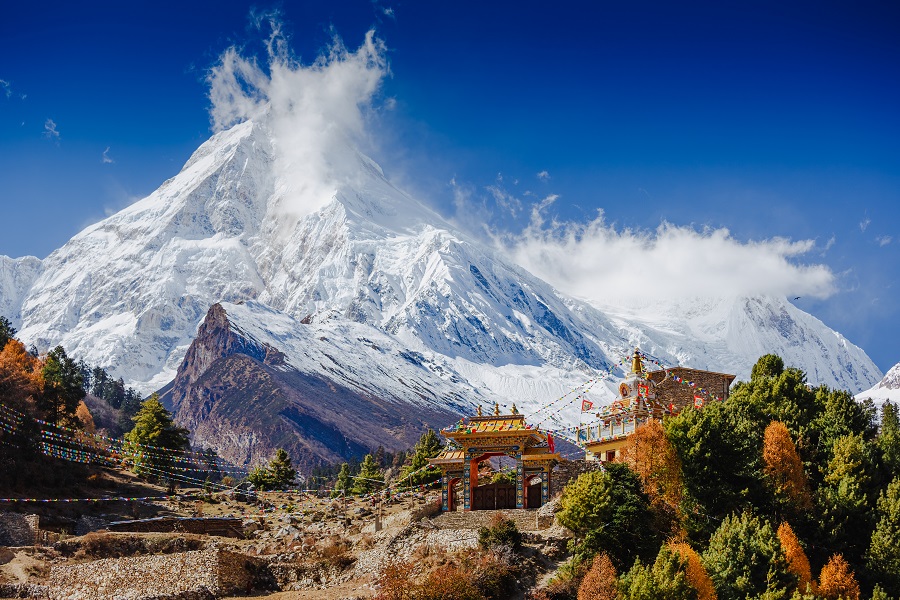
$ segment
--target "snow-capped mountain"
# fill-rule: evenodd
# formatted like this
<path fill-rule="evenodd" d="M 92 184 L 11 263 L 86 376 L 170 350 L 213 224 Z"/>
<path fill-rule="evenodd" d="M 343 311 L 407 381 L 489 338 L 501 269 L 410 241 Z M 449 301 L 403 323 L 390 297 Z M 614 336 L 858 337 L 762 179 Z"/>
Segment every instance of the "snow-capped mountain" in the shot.
<path fill-rule="evenodd" d="M 894 403 L 900 403 L 900 362 L 890 369 L 878 383 L 871 388 L 856 395 L 857 400 L 872 399 L 878 405 L 882 405 L 886 400 Z"/>
<path fill-rule="evenodd" d="M 371 357 L 369 368 L 390 374 L 404 372 L 411 356 L 422 357 L 417 368 L 431 371 L 420 383 L 433 392 L 424 398 L 406 392 L 414 385 L 382 387 L 360 375 L 330 373 L 365 394 L 387 394 L 410 405 L 421 400 L 436 406 L 450 398 L 466 398 L 470 405 L 487 398 L 514 402 L 527 414 L 552 401 L 618 361 L 637 345 L 668 363 L 733 373 L 745 379 L 759 355 L 772 351 L 808 373 L 810 381 L 857 391 L 873 385 L 882 375 L 861 349 L 782 298 L 739 298 L 596 307 L 566 296 L 458 229 L 423 204 L 392 185 L 374 161 L 346 147 L 342 154 L 353 158 L 332 181 L 314 180 L 300 169 L 288 180 L 276 166 L 280 151 L 264 119 L 245 122 L 212 137 L 197 150 L 181 171 L 148 197 L 83 231 L 41 262 L 28 259 L 0 264 L 3 301 L 0 305 L 20 329 L 20 338 L 43 349 L 61 342 L 71 354 L 106 368 L 147 392 L 171 382 L 208 310 L 213 304 L 244 302 L 257 320 L 254 336 L 285 354 L 300 372 L 333 370 L 302 328 L 330 328 L 324 336 L 348 345 L 369 344 L 398 351 Z M 298 188 L 321 194 L 316 207 L 297 207 Z M 573 406 L 559 419 L 578 422 L 578 408 Z M 599 401 L 613 397 L 610 389 L 593 388 Z M 239 321 L 247 329 L 252 319 L 246 314 Z M 250 311 L 232 304 L 229 313 Z"/>

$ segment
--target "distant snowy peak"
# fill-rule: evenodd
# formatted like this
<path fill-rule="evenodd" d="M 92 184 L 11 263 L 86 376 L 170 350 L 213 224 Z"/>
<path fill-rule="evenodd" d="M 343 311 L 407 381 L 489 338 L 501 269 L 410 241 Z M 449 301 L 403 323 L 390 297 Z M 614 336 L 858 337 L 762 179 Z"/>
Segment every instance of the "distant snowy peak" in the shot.
<path fill-rule="evenodd" d="M 887 400 L 896 403 L 900 403 L 900 362 L 887 372 L 880 382 L 873 387 L 857 395 L 857 399 L 862 400 L 870 398 L 880 404 Z"/>
<path fill-rule="evenodd" d="M 875 388 L 881 388 L 893 390 L 900 390 L 900 362 L 887 372 L 884 377 Z"/>
<path fill-rule="evenodd" d="M 748 380 L 751 368 L 759 356 L 771 353 L 780 355 L 787 365 L 797 367 L 805 371 L 810 382 L 855 392 L 868 386 L 880 378 L 881 373 L 864 351 L 814 317 L 795 307 L 782 297 L 759 296 L 749 297 L 694 298 L 665 301 L 653 300 L 597 305 L 624 333 L 630 342 L 653 354 L 668 359 L 670 363 L 735 374 L 739 380 Z"/>

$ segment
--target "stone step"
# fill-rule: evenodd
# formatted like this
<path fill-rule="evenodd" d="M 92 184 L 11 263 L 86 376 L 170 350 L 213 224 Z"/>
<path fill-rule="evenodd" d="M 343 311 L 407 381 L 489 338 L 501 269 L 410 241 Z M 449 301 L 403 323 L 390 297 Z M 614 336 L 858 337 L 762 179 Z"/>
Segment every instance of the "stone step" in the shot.
<path fill-rule="evenodd" d="M 432 523 L 440 529 L 476 529 L 489 526 L 495 515 L 499 514 L 514 521 L 520 531 L 534 531 L 549 526 L 539 522 L 537 509 L 507 509 L 503 510 L 489 510 L 444 512 L 432 519 Z"/>

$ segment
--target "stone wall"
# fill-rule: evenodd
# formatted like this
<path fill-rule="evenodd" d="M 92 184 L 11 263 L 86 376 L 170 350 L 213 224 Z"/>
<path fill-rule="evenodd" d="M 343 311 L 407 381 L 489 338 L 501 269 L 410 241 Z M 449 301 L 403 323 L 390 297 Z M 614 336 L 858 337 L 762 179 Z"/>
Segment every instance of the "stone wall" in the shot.
<path fill-rule="evenodd" d="M 157 555 L 98 560 L 82 564 L 52 567 L 48 586 L 50 600 L 105 600 L 113 597 L 134 600 L 188 600 L 212 598 L 237 592 L 243 592 L 251 586 L 253 579 L 253 559 L 241 554 L 220 550 L 206 550 L 164 555 Z"/>
<path fill-rule="evenodd" d="M 709 391 L 709 395 L 703 395 L 705 401 L 713 396 L 717 396 L 723 400 L 728 398 L 730 384 L 734 380 L 734 376 L 720 373 L 679 367 L 668 369 L 668 375 L 663 371 L 649 372 L 649 379 L 656 384 L 655 390 L 658 400 L 665 405 L 674 404 L 679 410 L 694 404 L 694 398 L 697 388 L 703 388 Z M 674 381 L 673 376 L 677 376 L 687 381 L 696 382 L 696 387 L 692 387 L 683 383 Z"/>
<path fill-rule="evenodd" d="M 201 518 L 203 517 L 189 518 L 161 517 L 159 518 L 114 522 L 107 524 L 106 529 L 110 531 L 123 532 L 177 532 L 239 538 L 243 537 L 242 521 L 236 518 L 220 517 Z"/>
<path fill-rule="evenodd" d="M 0 584 L 0 598 L 49 598 L 49 590 L 47 586 L 26 583 L 24 584 Z"/>
<path fill-rule="evenodd" d="M 24 515 L 17 513 L 0 513 L 0 545 L 9 546 L 23 546 L 34 545 L 39 539 L 39 515 Z"/>
<path fill-rule="evenodd" d="M 573 460 L 562 459 L 551 474 L 550 483 L 550 497 L 553 498 L 562 492 L 562 490 L 569 481 L 577 478 L 580 474 L 600 469 L 602 464 L 598 461 L 588 461 L 583 459 Z"/>

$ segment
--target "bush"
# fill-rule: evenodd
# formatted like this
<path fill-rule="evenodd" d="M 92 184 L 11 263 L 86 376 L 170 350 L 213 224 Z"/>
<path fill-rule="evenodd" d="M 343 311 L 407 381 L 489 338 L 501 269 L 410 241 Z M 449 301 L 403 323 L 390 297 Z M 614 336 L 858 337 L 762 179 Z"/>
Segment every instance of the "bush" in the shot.
<path fill-rule="evenodd" d="M 497 546 L 507 546 L 516 551 L 520 550 L 522 537 L 514 521 L 499 514 L 492 516 L 490 527 L 481 527 L 479 530 L 479 545 L 482 549 L 487 550 Z"/>
<path fill-rule="evenodd" d="M 444 565 L 431 572 L 422 584 L 418 586 L 414 596 L 415 600 L 443 600 L 447 599 L 462 600 L 484 600 L 484 596 L 472 580 L 472 574 L 458 565 Z"/>
<path fill-rule="evenodd" d="M 413 600 L 414 596 L 415 586 L 413 579 L 413 567 L 411 563 L 403 561 L 392 561 L 385 566 L 379 574 L 377 579 L 377 583 L 379 590 L 375 597 L 375 600 Z"/>

